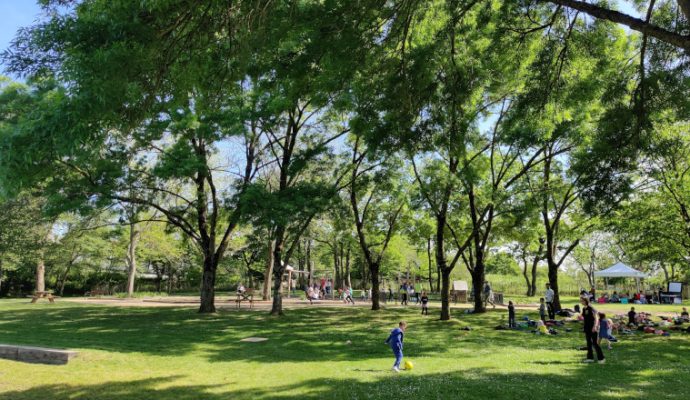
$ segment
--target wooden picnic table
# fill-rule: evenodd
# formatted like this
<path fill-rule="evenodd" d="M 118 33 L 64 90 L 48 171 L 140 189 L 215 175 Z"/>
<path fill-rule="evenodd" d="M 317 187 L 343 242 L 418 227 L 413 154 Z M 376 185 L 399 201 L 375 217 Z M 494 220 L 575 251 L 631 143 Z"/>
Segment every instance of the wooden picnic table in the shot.
<path fill-rule="evenodd" d="M 55 298 L 52 293 L 51 291 L 35 291 L 32 297 L 31 303 L 36 303 L 39 299 L 44 298 L 48 299 L 50 303 L 54 303 Z"/>
<path fill-rule="evenodd" d="M 252 289 L 246 289 L 245 291 L 241 292 L 237 292 L 237 296 L 235 301 L 236 303 L 237 308 L 240 308 L 242 302 L 246 301 L 250 303 L 250 308 L 252 308 L 253 304 L 253 294 L 254 290 Z"/>

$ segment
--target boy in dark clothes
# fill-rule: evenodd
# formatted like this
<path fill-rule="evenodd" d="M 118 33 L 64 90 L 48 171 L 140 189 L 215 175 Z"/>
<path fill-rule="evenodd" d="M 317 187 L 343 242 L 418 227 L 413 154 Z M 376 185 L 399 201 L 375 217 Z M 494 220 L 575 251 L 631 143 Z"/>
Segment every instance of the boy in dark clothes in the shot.
<path fill-rule="evenodd" d="M 515 315 L 515 309 L 512 301 L 509 301 L 508 308 L 508 314 L 509 314 L 508 318 L 508 322 L 509 328 L 516 328 Z"/>
<path fill-rule="evenodd" d="M 636 317 L 637 315 L 635 311 L 635 307 L 631 307 L 631 310 L 628 312 L 628 316 L 629 320 L 628 325 L 637 325 L 636 322 Z"/>
<path fill-rule="evenodd" d="M 421 297 L 422 309 L 422 315 L 428 315 L 428 296 L 425 291 L 422 291 Z"/>
<path fill-rule="evenodd" d="M 400 372 L 400 365 L 402 361 L 403 357 L 403 341 L 404 331 L 406 330 L 407 324 L 404 320 L 399 322 L 399 327 L 392 330 L 389 336 L 384 343 L 390 345 L 395 357 L 395 362 L 393 366 L 392 370 L 396 372 Z"/>

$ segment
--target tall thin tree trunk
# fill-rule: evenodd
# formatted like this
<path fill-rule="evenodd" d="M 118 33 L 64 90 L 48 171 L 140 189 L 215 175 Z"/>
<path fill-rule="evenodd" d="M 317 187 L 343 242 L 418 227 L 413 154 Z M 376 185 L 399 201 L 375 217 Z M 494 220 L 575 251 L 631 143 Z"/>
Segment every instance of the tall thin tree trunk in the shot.
<path fill-rule="evenodd" d="M 543 246 L 541 245 L 540 244 L 538 255 L 534 257 L 532 265 L 532 272 L 531 270 L 532 277 L 531 288 L 531 292 L 530 296 L 535 296 L 537 291 L 537 271 L 538 265 L 541 259 L 540 257 Z"/>
<path fill-rule="evenodd" d="M 265 271 L 264 278 L 264 283 L 262 293 L 262 298 L 265 302 L 271 299 L 271 285 L 272 280 L 274 264 L 274 253 L 275 241 L 271 239 L 268 244 L 268 260 Z"/>
<path fill-rule="evenodd" d="M 447 268 L 443 268 L 441 276 L 441 306 L 442 304 L 440 320 L 450 320 L 450 273 L 451 271 Z"/>
<path fill-rule="evenodd" d="M 432 266 L 432 261 L 431 242 L 432 240 L 431 237 L 427 238 L 427 248 L 428 270 L 428 279 L 430 287 L 430 291 L 432 292 L 434 291 L 433 287 Z"/>
<path fill-rule="evenodd" d="M 347 287 L 351 287 L 351 283 L 350 264 L 350 256 L 351 250 L 349 244 L 348 245 L 348 246 L 345 258 L 345 271 L 346 281 Z"/>
<path fill-rule="evenodd" d="M 127 252 L 126 259 L 128 266 L 127 297 L 133 297 L 134 291 L 135 282 L 137 270 L 136 257 L 136 250 L 140 233 L 140 232 L 136 230 L 136 224 L 130 220 L 130 225 L 129 240 Z"/>
<path fill-rule="evenodd" d="M 532 296 L 532 283 L 530 280 L 528 273 L 528 262 L 527 257 L 526 250 L 523 249 L 521 258 L 523 263 L 523 276 L 525 280 L 527 289 L 526 290 L 526 296 Z"/>

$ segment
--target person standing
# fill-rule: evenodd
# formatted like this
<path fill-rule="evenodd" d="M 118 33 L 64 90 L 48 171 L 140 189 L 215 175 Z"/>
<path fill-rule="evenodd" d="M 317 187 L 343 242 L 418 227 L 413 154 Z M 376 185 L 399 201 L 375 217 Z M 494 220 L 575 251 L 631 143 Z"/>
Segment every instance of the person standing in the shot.
<path fill-rule="evenodd" d="M 548 315 L 549 319 L 551 320 L 555 319 L 555 312 L 553 303 L 554 301 L 555 294 L 554 290 L 550 287 L 550 283 L 546 283 L 546 289 L 544 297 L 546 303 Z"/>
<path fill-rule="evenodd" d="M 484 292 L 484 302 L 485 308 L 487 303 L 491 304 L 495 310 L 494 296 L 490 283 L 487 281 L 486 283 L 485 281 Z"/>
<path fill-rule="evenodd" d="M 599 321 L 598 319 L 596 310 L 592 307 L 588 298 L 583 297 L 579 300 L 583 306 L 582 313 L 584 325 L 584 330 L 587 347 L 587 358 L 583 361 L 586 363 L 593 363 L 594 361 L 593 349 L 597 352 L 597 359 L 600 364 L 605 363 L 605 358 L 598 342 Z"/>
<path fill-rule="evenodd" d="M 515 309 L 514 305 L 512 301 L 509 301 L 508 308 L 508 314 L 509 314 L 508 318 L 508 322 L 509 328 L 515 328 L 517 327 L 515 319 Z"/>
<path fill-rule="evenodd" d="M 401 301 L 401 305 L 407 305 L 408 287 L 406 282 L 401 285 L 400 289 Z"/>
<path fill-rule="evenodd" d="M 422 291 L 421 295 L 422 311 L 422 315 L 428 315 L 428 296 L 426 292 L 424 291 Z"/>

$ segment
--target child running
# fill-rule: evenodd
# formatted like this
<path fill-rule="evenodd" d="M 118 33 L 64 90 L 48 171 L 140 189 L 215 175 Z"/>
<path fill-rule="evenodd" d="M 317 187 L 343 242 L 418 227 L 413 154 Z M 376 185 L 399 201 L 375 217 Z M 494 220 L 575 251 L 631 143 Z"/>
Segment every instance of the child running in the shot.
<path fill-rule="evenodd" d="M 508 322 L 509 328 L 516 328 L 515 315 L 515 308 L 512 301 L 509 301 L 508 308 L 508 314 L 509 314 L 508 318 Z"/>
<path fill-rule="evenodd" d="M 424 291 L 422 291 L 421 295 L 422 311 L 422 315 L 428 315 L 428 296 L 426 292 Z"/>
<path fill-rule="evenodd" d="M 608 350 L 612 349 L 611 343 L 616 341 L 615 337 L 612 336 L 613 323 L 610 319 L 606 318 L 605 313 L 600 312 L 598 313 L 599 319 L 599 324 L 598 343 L 600 347 L 603 340 L 607 340 Z"/>
<path fill-rule="evenodd" d="M 395 361 L 392 370 L 396 372 L 400 372 L 400 365 L 402 361 L 403 357 L 403 339 L 407 324 L 404 320 L 399 322 L 399 327 L 392 330 L 389 336 L 384 343 L 390 345 L 395 357 Z"/>

